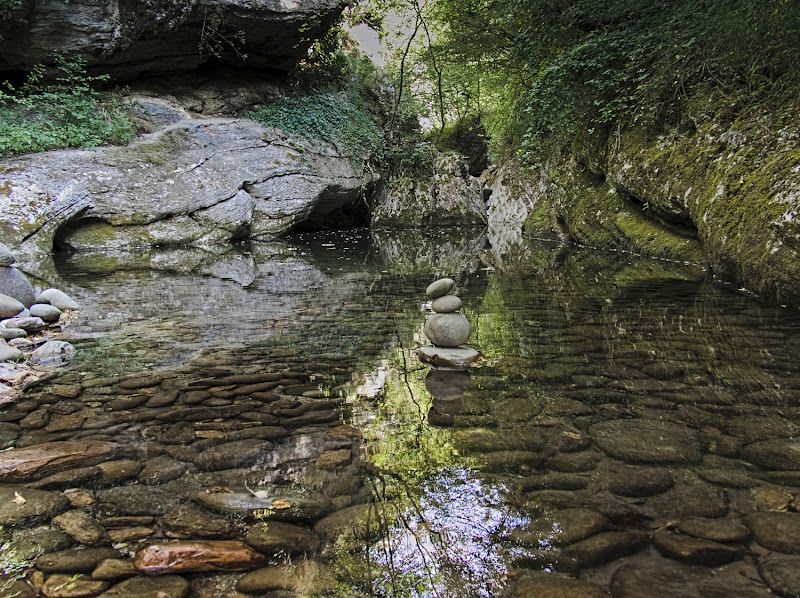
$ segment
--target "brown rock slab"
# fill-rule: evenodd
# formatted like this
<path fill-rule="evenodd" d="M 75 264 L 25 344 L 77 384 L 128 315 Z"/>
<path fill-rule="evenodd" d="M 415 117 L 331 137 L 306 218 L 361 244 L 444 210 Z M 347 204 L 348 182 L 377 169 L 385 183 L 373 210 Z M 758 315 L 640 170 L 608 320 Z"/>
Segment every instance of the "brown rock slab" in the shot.
<path fill-rule="evenodd" d="M 527 546 L 559 545 L 570 544 L 582 540 L 607 528 L 610 523 L 609 519 L 600 513 L 586 509 L 577 508 L 573 509 L 564 509 L 535 519 L 524 527 L 513 531 L 509 536 L 512 541 Z"/>
<path fill-rule="evenodd" d="M 754 442 L 744 447 L 741 452 L 742 458 L 764 469 L 771 470 L 800 470 L 800 438 L 780 438 Z"/>
<path fill-rule="evenodd" d="M 294 565 L 271 566 L 253 571 L 243 576 L 236 584 L 236 589 L 241 592 L 255 594 L 279 590 L 286 590 L 295 592 L 300 595 L 318 595 L 332 591 L 336 586 L 336 579 L 331 569 L 313 561 L 303 561 Z"/>
<path fill-rule="evenodd" d="M 341 449 L 337 450 L 332 450 L 323 452 L 316 461 L 316 466 L 321 469 L 336 469 L 341 468 L 349 464 L 352 458 L 352 451 L 349 449 Z"/>
<path fill-rule="evenodd" d="M 110 585 L 108 582 L 92 579 L 82 575 L 77 576 L 64 574 L 55 574 L 48 577 L 41 589 L 42 595 L 46 598 L 83 598 L 95 596 L 107 589 Z"/>
<path fill-rule="evenodd" d="M 626 419 L 598 423 L 590 428 L 590 434 L 600 448 L 610 456 L 628 463 L 692 463 L 697 462 L 703 457 L 704 445 L 699 433 L 695 430 L 675 423 L 652 420 L 632 420 Z"/>
<path fill-rule="evenodd" d="M 67 488 L 73 487 L 79 484 L 96 480 L 101 476 L 101 471 L 98 466 L 91 466 L 72 469 L 50 475 L 32 484 L 32 487 L 44 489 Z"/>
<path fill-rule="evenodd" d="M 800 556 L 772 553 L 759 560 L 759 572 L 767 583 L 774 594 L 784 597 L 795 597 L 800 596 Z"/>
<path fill-rule="evenodd" d="M 115 581 L 132 577 L 140 574 L 135 567 L 132 559 L 105 559 L 96 566 L 91 575 L 93 579 L 105 581 Z"/>
<path fill-rule="evenodd" d="M 149 575 L 161 575 L 166 573 L 179 572 L 239 571 L 252 569 L 264 563 L 264 556 L 242 542 L 229 540 L 209 540 L 205 541 L 185 541 L 167 542 L 148 545 L 138 550 L 134 558 L 134 564 L 137 569 Z"/>
<path fill-rule="evenodd" d="M 171 510 L 163 516 L 162 523 L 168 536 L 183 539 L 192 537 L 211 538 L 229 538 L 237 533 L 237 527 L 230 519 L 209 511 L 199 506 L 190 503 Z"/>
<path fill-rule="evenodd" d="M 54 442 L 13 449 L 0 453 L 0 481 L 4 482 L 15 481 L 24 481 L 36 479 L 68 469 L 86 466 L 95 465 L 109 458 L 117 448 L 116 444 L 101 442 L 62 441 L 64 442 Z"/>
<path fill-rule="evenodd" d="M 603 486 L 611 492 L 618 495 L 637 498 L 657 495 L 670 489 L 674 484 L 673 476 L 666 468 L 658 467 L 637 466 L 614 462 L 609 460 L 601 464 L 595 474 L 599 484 Z"/>
<path fill-rule="evenodd" d="M 605 564 L 628 555 L 634 554 L 645 548 L 651 542 L 648 534 L 636 531 L 610 531 L 599 533 L 566 547 L 561 553 L 557 563 L 558 570 L 576 571 Z"/>
<path fill-rule="evenodd" d="M 68 499 L 60 493 L 41 490 L 20 486 L 6 486 L 0 488 L 0 526 L 14 526 L 31 525 L 48 520 L 69 508 L 70 504 Z"/>
<path fill-rule="evenodd" d="M 104 527 L 100 525 L 85 512 L 77 509 L 73 509 L 55 517 L 52 521 L 59 528 L 78 542 L 86 546 L 98 546 L 110 543 L 111 539 Z"/>
<path fill-rule="evenodd" d="M 129 542 L 146 538 L 152 535 L 156 531 L 152 528 L 146 527 L 122 527 L 108 530 L 108 535 L 113 543 Z"/>
<path fill-rule="evenodd" d="M 746 523 L 753 533 L 756 542 L 765 548 L 783 553 L 800 554 L 800 513 L 763 512 L 752 514 L 746 517 Z"/>
<path fill-rule="evenodd" d="M 320 541 L 318 536 L 308 529 L 290 524 L 276 521 L 270 521 L 266 524 L 255 524 L 248 529 L 245 542 L 261 553 L 269 557 L 276 556 L 292 556 L 311 553 L 315 552 L 319 547 Z"/>
<path fill-rule="evenodd" d="M 763 587 L 741 577 L 725 578 L 713 574 L 710 570 L 681 564 L 668 559 L 664 559 L 646 564 L 627 564 L 620 567 L 613 575 L 610 587 L 611 595 L 615 598 L 709 598 L 713 597 L 762 598 L 769 595 Z"/>
<path fill-rule="evenodd" d="M 653 542 L 656 548 L 664 555 L 691 565 L 699 565 L 709 567 L 717 567 L 741 558 L 743 554 L 741 550 L 732 546 L 679 534 L 666 530 L 658 530 L 653 537 Z"/>
<path fill-rule="evenodd" d="M 173 575 L 166 575 L 155 578 L 140 576 L 130 578 L 112 587 L 104 593 L 100 594 L 98 598 L 187 598 L 190 591 L 190 583 L 181 576 Z"/>
<path fill-rule="evenodd" d="M 196 465 L 204 470 L 211 471 L 229 469 L 251 465 L 264 461 L 269 457 L 272 447 L 270 442 L 257 439 L 247 439 L 219 445 L 208 449 L 199 454 L 195 461 Z"/>
<path fill-rule="evenodd" d="M 50 553 L 43 555 L 37 559 L 35 564 L 38 569 L 47 573 L 70 573 L 79 572 L 86 573 L 91 572 L 102 560 L 120 558 L 120 553 L 115 549 L 108 547 L 98 547 L 100 548 L 73 549 Z"/>
<path fill-rule="evenodd" d="M 697 517 L 717 518 L 725 515 L 728 510 L 728 502 L 726 490 L 701 482 L 688 484 L 678 484 L 668 491 L 658 496 L 653 497 L 648 500 L 647 505 L 652 508 L 659 517 L 665 520 L 680 520 Z"/>
<path fill-rule="evenodd" d="M 460 369 L 465 369 L 480 361 L 481 355 L 478 351 L 472 348 L 464 346 L 446 347 L 430 345 L 421 346 L 417 351 L 418 358 L 421 362 L 438 367 Z"/>
<path fill-rule="evenodd" d="M 722 543 L 733 542 L 744 542 L 750 538 L 750 530 L 743 524 L 737 520 L 726 518 L 722 519 L 704 518 L 691 518 L 678 523 L 678 530 L 684 533 L 695 537 Z"/>
<path fill-rule="evenodd" d="M 607 598 L 608 594 L 606 589 L 596 584 L 587 581 L 566 577 L 561 577 L 555 574 L 539 574 L 527 576 L 513 585 L 513 589 L 508 593 L 509 598 Z"/>
<path fill-rule="evenodd" d="M 123 459 L 119 460 L 107 461 L 97 465 L 101 473 L 101 481 L 106 484 L 111 485 L 117 485 L 130 479 L 137 476 L 143 467 L 143 464 L 137 461 L 128 459 Z"/>

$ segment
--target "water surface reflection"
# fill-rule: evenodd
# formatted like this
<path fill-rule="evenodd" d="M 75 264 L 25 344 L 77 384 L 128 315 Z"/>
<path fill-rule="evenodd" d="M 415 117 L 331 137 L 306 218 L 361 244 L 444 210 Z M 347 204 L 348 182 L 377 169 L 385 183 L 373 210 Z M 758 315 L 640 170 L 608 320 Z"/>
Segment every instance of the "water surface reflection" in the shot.
<path fill-rule="evenodd" d="M 481 230 L 436 244 L 424 236 L 395 239 L 340 233 L 236 249 L 225 255 L 180 251 L 98 256 L 77 255 L 50 274 L 86 307 L 69 333 L 81 356 L 60 378 L 30 391 L 1 415 L 3 458 L 60 454 L 60 464 L 13 475 L 0 467 L 0 489 L 10 501 L 18 494 L 39 510 L 23 515 L 3 512 L 4 568 L 39 584 L 56 575 L 88 575 L 110 587 L 144 582 L 169 596 L 297 595 L 384 596 L 677 596 L 798 594 L 800 467 L 798 463 L 800 317 L 785 308 L 768 307 L 713 281 L 698 268 L 608 253 L 530 245 L 494 256 Z M 434 277 L 446 273 L 456 277 L 465 312 L 473 327 L 472 343 L 487 359 L 467 374 L 432 373 L 413 356 L 422 338 L 424 288 Z M 238 567 L 203 568 L 196 561 L 165 576 L 142 577 L 142 559 L 159 542 L 175 548 L 178 540 L 221 552 L 220 540 L 241 542 L 261 555 Z M 62 553 L 76 547 L 113 550 L 121 571 L 111 576 L 98 561 L 80 567 Z M 92 538 L 80 533 L 74 520 L 97 531 Z"/>

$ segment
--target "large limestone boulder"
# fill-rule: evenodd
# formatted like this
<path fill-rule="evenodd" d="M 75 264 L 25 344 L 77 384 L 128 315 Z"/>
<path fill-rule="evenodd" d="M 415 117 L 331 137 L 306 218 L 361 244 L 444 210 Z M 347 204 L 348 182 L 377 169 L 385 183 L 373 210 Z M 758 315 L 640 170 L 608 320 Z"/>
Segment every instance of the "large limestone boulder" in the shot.
<path fill-rule="evenodd" d="M 481 180 L 469 175 L 466 164 L 460 156 L 435 152 L 433 156 L 433 175 L 427 179 L 416 179 L 402 178 L 384 188 L 377 198 L 371 222 L 372 228 L 400 228 L 486 226 L 487 220 L 486 207 L 483 197 Z"/>
<path fill-rule="evenodd" d="M 143 2 L 128 0 L 110 2 L 102 0 L 23 0 L 0 25 L 0 70 L 28 70 L 35 64 L 52 62 L 55 53 L 86 59 L 89 66 L 118 78 L 132 78 L 144 72 L 174 72 L 194 69 L 215 54 L 227 62 L 261 68 L 288 70 L 305 56 L 311 43 L 341 12 L 345 4 L 339 0 L 161 0 Z"/>
<path fill-rule="evenodd" d="M 5 188 L 9 192 L 0 196 L 0 236 L 16 247 L 19 261 L 34 261 L 49 254 L 54 246 L 78 249 L 114 249 L 157 246 L 206 246 L 242 238 L 271 239 L 312 216 L 319 217 L 359 198 L 365 185 L 372 184 L 375 175 L 332 146 L 286 135 L 247 119 L 209 118 L 180 120 L 127 146 L 100 148 L 93 150 L 59 150 L 6 160 Z"/>

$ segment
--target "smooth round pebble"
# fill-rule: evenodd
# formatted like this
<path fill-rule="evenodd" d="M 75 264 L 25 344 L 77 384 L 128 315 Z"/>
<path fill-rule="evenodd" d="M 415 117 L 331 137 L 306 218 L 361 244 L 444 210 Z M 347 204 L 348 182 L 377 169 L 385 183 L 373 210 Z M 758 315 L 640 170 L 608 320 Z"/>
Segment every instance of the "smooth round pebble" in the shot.
<path fill-rule="evenodd" d="M 18 338 L 23 338 L 27 336 L 27 334 L 25 330 L 18 328 L 2 328 L 0 331 L 0 336 L 5 340 L 10 340 Z"/>
<path fill-rule="evenodd" d="M 0 294 L 0 319 L 12 318 L 21 312 L 25 307 L 22 303 L 13 297 L 4 294 Z"/>
<path fill-rule="evenodd" d="M 60 309 L 52 305 L 46 304 L 35 304 L 30 307 L 31 316 L 40 318 L 46 322 L 57 322 L 62 312 Z"/>
<path fill-rule="evenodd" d="M 429 299 L 435 299 L 443 296 L 449 293 L 455 285 L 454 279 L 449 278 L 445 278 L 434 281 L 426 289 L 426 297 Z"/>
<path fill-rule="evenodd" d="M 80 307 L 74 299 L 62 291 L 53 288 L 49 288 L 41 292 L 36 298 L 36 303 L 47 303 L 61 310 L 71 309 L 76 310 Z"/>
<path fill-rule="evenodd" d="M 462 306 L 462 300 L 455 295 L 445 295 L 434 300 L 431 306 L 434 312 L 441 313 L 450 313 L 458 311 Z"/>
<path fill-rule="evenodd" d="M 0 267 L 0 293 L 4 294 L 18 300 L 25 306 L 29 306 L 34 302 L 35 294 L 32 286 L 25 275 L 15 268 L 10 267 Z"/>
<path fill-rule="evenodd" d="M 424 327 L 424 331 L 429 340 L 435 345 L 443 347 L 456 347 L 467 342 L 471 332 L 471 327 L 469 321 L 463 314 L 449 313 L 437 313 L 429 317 L 426 322 Z"/>

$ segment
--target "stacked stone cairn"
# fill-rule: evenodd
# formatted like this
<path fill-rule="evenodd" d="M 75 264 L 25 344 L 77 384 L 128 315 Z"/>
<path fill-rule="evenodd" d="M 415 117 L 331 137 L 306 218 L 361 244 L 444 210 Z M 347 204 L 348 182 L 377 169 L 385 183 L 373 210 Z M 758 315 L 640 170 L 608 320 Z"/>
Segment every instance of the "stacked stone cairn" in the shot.
<path fill-rule="evenodd" d="M 37 294 L 25 275 L 13 266 L 16 258 L 9 248 L 0 243 L 0 395 L 10 387 L 31 381 L 37 376 L 31 375 L 29 366 L 60 366 L 69 363 L 75 351 L 71 344 L 49 338 L 47 334 L 59 329 L 65 311 L 79 309 L 78 304 L 68 295 L 57 289 L 47 289 Z"/>
<path fill-rule="evenodd" d="M 432 344 L 420 347 L 417 352 L 419 360 L 436 367 L 457 370 L 463 370 L 478 362 L 481 357 L 480 353 L 472 348 L 463 345 L 468 342 L 471 332 L 471 327 L 467 317 L 458 312 L 462 306 L 462 300 L 452 293 L 455 283 L 453 279 L 444 278 L 431 283 L 426 290 L 426 297 L 432 301 L 431 308 L 435 313 L 429 316 L 424 326 L 424 332 Z"/>

